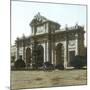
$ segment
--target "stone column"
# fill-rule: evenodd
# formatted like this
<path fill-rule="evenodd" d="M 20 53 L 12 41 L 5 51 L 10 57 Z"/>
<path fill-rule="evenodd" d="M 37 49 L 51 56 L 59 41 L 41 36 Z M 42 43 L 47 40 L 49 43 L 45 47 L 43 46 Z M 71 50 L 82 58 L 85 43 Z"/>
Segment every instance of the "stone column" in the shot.
<path fill-rule="evenodd" d="M 23 60 L 26 61 L 25 58 L 25 46 L 23 46 Z"/>
<path fill-rule="evenodd" d="M 49 54 L 48 56 L 49 51 L 48 48 L 48 43 L 47 41 L 46 47 L 47 51 L 46 49 L 47 60 L 45 61 L 49 61 L 49 56 L 48 58 Z"/>
<path fill-rule="evenodd" d="M 53 47 L 51 50 L 51 62 L 53 65 Z"/>
<path fill-rule="evenodd" d="M 23 51 L 23 57 L 22 57 L 25 62 L 26 62 L 25 57 L 25 35 L 23 33 L 23 39 L 22 43 Z"/>
<path fill-rule="evenodd" d="M 64 68 L 67 68 L 67 63 L 68 65 L 67 58 L 66 47 L 66 40 L 63 45 L 64 45 Z"/>
<path fill-rule="evenodd" d="M 47 60 L 47 41 L 45 41 L 44 53 L 44 62 L 48 61 Z"/>
<path fill-rule="evenodd" d="M 51 46 L 52 46 L 51 51 L 51 63 L 54 64 L 55 64 L 55 50 L 54 41 L 52 41 Z"/>
<path fill-rule="evenodd" d="M 55 31 L 54 30 L 52 37 L 52 45 L 51 43 L 52 47 L 52 52 L 51 50 L 52 56 L 52 64 L 56 65 L 55 64 L 55 34 L 54 36 Z"/>
<path fill-rule="evenodd" d="M 68 33 L 69 35 L 68 31 L 68 27 L 66 25 L 66 54 L 67 66 L 69 66 L 69 62 L 68 55 L 68 44 L 69 38 L 68 35 L 69 37 Z"/>
<path fill-rule="evenodd" d="M 35 62 L 35 54 L 34 51 L 35 53 L 35 48 L 34 41 L 32 43 L 32 64 L 36 63 Z"/>
<path fill-rule="evenodd" d="M 51 62 L 52 58 L 52 55 L 51 48 L 52 50 L 51 41 L 50 39 L 48 42 L 48 60 L 51 64 L 52 60 Z"/>
<path fill-rule="evenodd" d="M 78 44 L 78 34 L 75 35 L 76 39 L 76 50 L 75 55 L 79 55 L 79 51 Z"/>
<path fill-rule="evenodd" d="M 52 53 L 53 53 L 52 56 L 53 62 L 51 63 L 55 65 L 55 42 L 54 41 L 53 46 L 52 50 L 53 48 Z"/>
<path fill-rule="evenodd" d="M 32 69 L 32 43 L 31 46 L 31 61 L 30 66 Z"/>
<path fill-rule="evenodd" d="M 55 50 L 54 53 L 54 63 L 56 66 L 56 49 L 53 50 Z M 55 47 L 56 47 L 56 46 L 55 45 Z"/>
<path fill-rule="evenodd" d="M 47 61 L 46 60 L 46 56 L 45 58 L 46 53 L 45 52 L 46 50 L 45 45 L 45 41 L 43 45 L 44 51 L 43 55 L 44 53 L 44 61 L 43 62 Z"/>

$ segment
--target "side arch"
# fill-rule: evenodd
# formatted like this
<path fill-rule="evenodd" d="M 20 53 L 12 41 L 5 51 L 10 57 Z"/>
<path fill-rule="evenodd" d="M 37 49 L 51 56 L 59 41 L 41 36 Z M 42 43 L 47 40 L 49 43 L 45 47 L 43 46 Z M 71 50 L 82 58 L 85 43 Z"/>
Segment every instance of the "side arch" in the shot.
<path fill-rule="evenodd" d="M 37 45 L 36 48 L 36 55 L 35 64 L 39 66 L 42 66 L 44 61 L 44 49 L 42 45 Z"/>
<path fill-rule="evenodd" d="M 58 43 L 60 44 L 57 44 L 56 49 L 56 65 L 59 65 L 64 66 L 64 48 L 62 43 Z"/>

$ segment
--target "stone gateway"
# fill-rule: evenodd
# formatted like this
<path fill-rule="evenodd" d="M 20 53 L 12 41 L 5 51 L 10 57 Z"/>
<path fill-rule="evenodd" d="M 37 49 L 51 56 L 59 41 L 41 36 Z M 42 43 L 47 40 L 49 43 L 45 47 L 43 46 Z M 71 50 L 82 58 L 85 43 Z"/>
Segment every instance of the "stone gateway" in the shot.
<path fill-rule="evenodd" d="M 30 24 L 30 26 L 32 30 L 31 36 L 27 37 L 23 35 L 23 37 L 21 38 L 17 38 L 15 42 L 16 42 L 15 45 L 16 49 L 15 50 L 15 60 L 16 60 L 20 57 L 18 56 L 22 56 L 22 57 L 26 64 L 26 67 L 31 67 L 33 63 L 34 64 L 39 64 L 40 67 L 44 62 L 49 62 L 54 65 L 58 65 L 59 64 L 64 66 L 64 68 L 70 67 L 70 63 L 73 57 L 74 56 L 79 55 L 83 55 L 84 45 L 84 36 L 85 30 L 84 32 L 84 27 L 77 24 L 75 26 L 71 27 L 67 27 L 67 26 L 63 29 L 61 29 L 61 25 L 56 22 L 49 20 L 43 16 L 39 15 L 41 14 L 39 12 L 32 20 Z"/>

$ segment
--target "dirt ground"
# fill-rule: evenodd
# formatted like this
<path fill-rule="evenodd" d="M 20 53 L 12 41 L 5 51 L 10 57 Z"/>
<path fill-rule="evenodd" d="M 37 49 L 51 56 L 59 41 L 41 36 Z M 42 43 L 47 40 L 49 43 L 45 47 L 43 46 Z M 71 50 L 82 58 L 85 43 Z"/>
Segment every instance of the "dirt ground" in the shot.
<path fill-rule="evenodd" d="M 37 88 L 37 87 L 39 88 L 44 87 L 61 86 L 76 85 L 86 85 L 87 83 L 87 71 L 85 70 L 55 70 L 51 71 L 46 71 L 48 72 L 42 71 L 11 71 L 11 89 L 14 90 L 20 90 L 20 88 L 27 88 L 25 89 L 30 88 L 28 89 L 33 88 Z"/>

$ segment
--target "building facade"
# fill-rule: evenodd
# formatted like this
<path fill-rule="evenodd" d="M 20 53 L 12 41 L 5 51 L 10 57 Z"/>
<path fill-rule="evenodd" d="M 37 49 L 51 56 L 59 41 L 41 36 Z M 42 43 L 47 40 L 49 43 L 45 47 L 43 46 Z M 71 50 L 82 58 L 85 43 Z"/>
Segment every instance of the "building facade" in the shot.
<path fill-rule="evenodd" d="M 83 55 L 84 45 L 84 32 L 85 34 L 84 27 L 76 24 L 76 25 L 72 27 L 67 27 L 67 26 L 63 29 L 59 28 L 62 26 L 56 22 L 49 20 L 43 16 L 39 15 L 41 14 L 39 12 L 32 20 L 30 24 L 30 26 L 32 30 L 31 36 L 27 37 L 23 36 L 22 38 L 17 38 L 16 43 L 16 60 L 20 57 L 18 56 L 22 56 L 22 57 L 25 62 L 27 67 L 31 65 L 36 63 L 41 65 L 45 62 L 49 62 L 55 65 L 59 65 L 58 64 L 65 66 L 63 67 L 66 68 L 70 66 L 70 63 L 73 57 L 73 56 L 78 55 Z"/>

